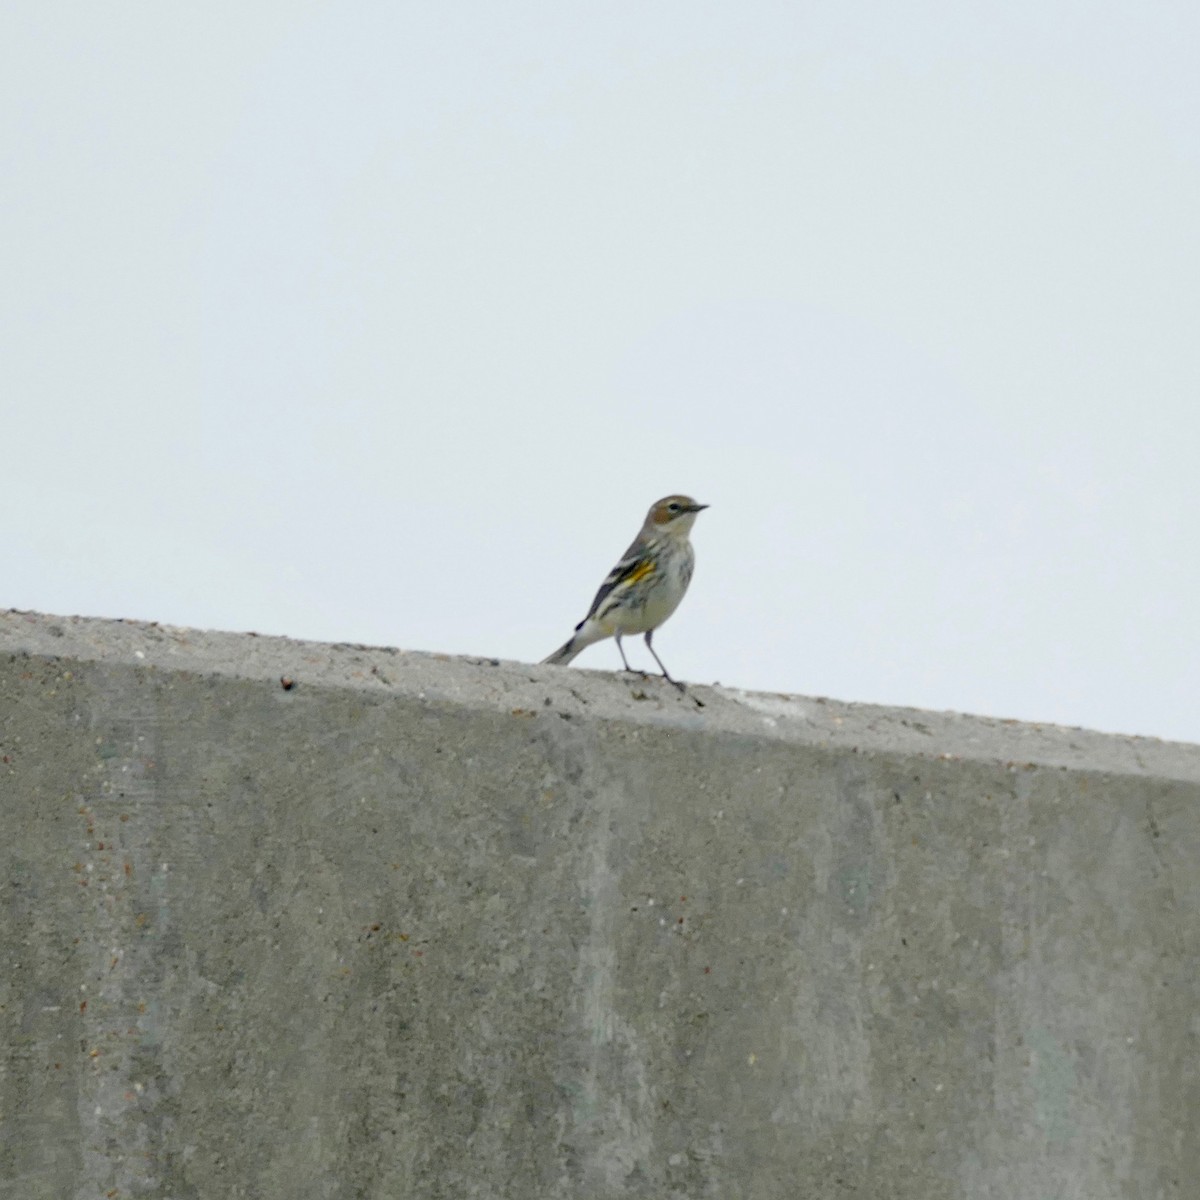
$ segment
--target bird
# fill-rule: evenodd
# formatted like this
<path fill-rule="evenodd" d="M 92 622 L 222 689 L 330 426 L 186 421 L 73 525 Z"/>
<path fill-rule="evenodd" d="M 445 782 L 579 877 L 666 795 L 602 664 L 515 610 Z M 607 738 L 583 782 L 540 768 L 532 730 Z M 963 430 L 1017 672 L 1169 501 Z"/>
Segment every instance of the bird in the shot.
<path fill-rule="evenodd" d="M 685 686 L 671 677 L 652 644 L 653 633 L 674 613 L 690 584 L 694 567 L 694 550 L 688 537 L 698 513 L 708 507 L 683 494 L 671 494 L 653 504 L 647 513 L 641 530 L 601 585 L 585 618 L 577 625 L 571 638 L 542 662 L 565 665 L 591 644 L 609 637 L 614 637 L 626 671 L 632 672 L 620 640 L 626 635 L 644 634 L 645 642 L 667 681 L 683 691 Z"/>

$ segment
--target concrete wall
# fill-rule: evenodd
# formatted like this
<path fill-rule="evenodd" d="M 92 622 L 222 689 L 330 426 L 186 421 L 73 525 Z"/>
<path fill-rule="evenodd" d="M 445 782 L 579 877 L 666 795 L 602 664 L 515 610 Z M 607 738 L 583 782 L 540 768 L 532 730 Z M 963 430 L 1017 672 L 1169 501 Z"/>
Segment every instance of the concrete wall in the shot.
<path fill-rule="evenodd" d="M 963 717 L 699 688 L 691 699 L 658 684 L 581 671 L 147 626 L 0 613 L 0 884 L 0 1196 L 17 1198 L 573 1198 L 1163 1200 L 1200 1195 L 1200 979 L 1200 748 Z"/>

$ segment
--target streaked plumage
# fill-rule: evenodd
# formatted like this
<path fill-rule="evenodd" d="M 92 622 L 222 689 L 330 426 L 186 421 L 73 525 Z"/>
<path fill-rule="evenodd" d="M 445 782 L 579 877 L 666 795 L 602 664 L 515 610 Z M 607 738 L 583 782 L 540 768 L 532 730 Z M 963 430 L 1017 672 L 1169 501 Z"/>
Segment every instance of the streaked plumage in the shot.
<path fill-rule="evenodd" d="M 647 646 L 669 682 L 674 683 L 652 645 L 652 633 L 671 616 L 684 596 L 692 577 L 695 555 L 688 536 L 697 513 L 707 507 L 684 495 L 670 495 L 652 505 L 638 535 L 601 585 L 584 620 L 577 626 L 573 637 L 543 662 L 563 665 L 570 662 L 587 646 L 614 636 L 626 670 L 630 670 L 620 639 L 627 634 L 644 634 Z"/>

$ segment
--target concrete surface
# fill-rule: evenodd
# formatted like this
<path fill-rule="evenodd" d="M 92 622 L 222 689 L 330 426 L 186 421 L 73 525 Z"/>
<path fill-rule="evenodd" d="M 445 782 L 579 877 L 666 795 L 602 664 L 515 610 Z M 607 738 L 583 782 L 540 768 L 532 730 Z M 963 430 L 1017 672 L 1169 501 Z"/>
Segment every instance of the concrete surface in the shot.
<path fill-rule="evenodd" d="M 0 786 L 4 911 L 0 935 L 0 1195 L 6 1198 L 398 1198 L 829 1200 L 1183 1200 L 1200 1194 L 1200 925 L 1200 747 L 955 716 L 699 688 L 691 699 L 659 684 L 586 671 L 11 612 L 0 614 Z"/>

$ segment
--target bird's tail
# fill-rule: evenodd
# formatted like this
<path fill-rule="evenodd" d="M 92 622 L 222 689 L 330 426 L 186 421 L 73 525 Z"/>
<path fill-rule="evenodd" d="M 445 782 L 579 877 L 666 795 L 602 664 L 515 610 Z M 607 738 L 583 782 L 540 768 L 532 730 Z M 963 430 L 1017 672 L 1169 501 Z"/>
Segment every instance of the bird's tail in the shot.
<path fill-rule="evenodd" d="M 572 637 L 559 648 L 541 662 L 545 664 L 565 665 L 569 663 L 580 653 L 589 646 L 609 635 L 599 629 L 589 620 L 584 620 L 576 629 Z"/>
<path fill-rule="evenodd" d="M 573 637 L 541 662 L 545 664 L 551 664 L 564 665 L 569 663 L 581 652 L 584 647 L 576 643 L 577 638 Z"/>

